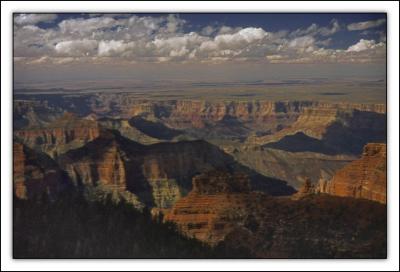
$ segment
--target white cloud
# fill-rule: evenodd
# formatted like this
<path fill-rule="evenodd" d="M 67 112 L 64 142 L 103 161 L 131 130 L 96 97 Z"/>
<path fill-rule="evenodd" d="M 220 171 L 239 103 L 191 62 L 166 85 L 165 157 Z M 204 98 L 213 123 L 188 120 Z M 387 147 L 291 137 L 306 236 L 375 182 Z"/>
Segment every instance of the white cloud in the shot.
<path fill-rule="evenodd" d="M 361 39 L 359 42 L 349 47 L 348 46 L 347 52 L 357 52 L 364 51 L 366 50 L 375 48 L 377 45 L 375 41 L 373 40 L 367 40 Z"/>
<path fill-rule="evenodd" d="M 289 42 L 288 47 L 291 48 L 298 50 L 300 52 L 309 51 L 313 50 L 313 49 L 315 45 L 315 38 L 311 36 L 302 36 L 304 37 L 299 37 L 294 39 Z"/>
<path fill-rule="evenodd" d="M 135 42 L 130 42 L 126 43 L 123 41 L 119 40 L 115 41 L 116 40 L 113 40 L 109 41 L 100 41 L 98 48 L 98 55 L 101 56 L 112 56 L 121 54 L 122 55 L 128 51 L 133 49 L 135 45 Z"/>
<path fill-rule="evenodd" d="M 168 32 L 173 33 L 177 32 L 180 28 L 185 22 L 185 21 L 178 18 L 174 15 L 170 14 L 168 17 L 167 21 L 166 28 Z"/>
<path fill-rule="evenodd" d="M 54 21 L 57 17 L 57 15 L 53 14 L 20 14 L 16 16 L 15 16 L 14 20 L 15 24 L 20 25 L 32 25 L 36 24 L 40 22 L 49 22 Z"/>
<path fill-rule="evenodd" d="M 266 32 L 261 28 L 258 28 L 248 27 L 250 28 L 246 28 L 242 29 L 235 33 L 231 34 L 222 34 L 215 37 L 214 41 L 218 44 L 224 44 L 229 45 L 227 44 L 237 45 L 243 43 L 250 43 L 261 40 L 269 34 Z"/>
<path fill-rule="evenodd" d="M 98 43 L 96 40 L 91 40 L 83 39 L 85 40 L 80 40 L 64 41 L 57 43 L 54 48 L 57 53 L 61 55 L 70 56 L 87 56 L 92 55 L 95 50 L 97 49 Z"/>
<path fill-rule="evenodd" d="M 386 19 L 377 19 L 379 20 L 374 20 L 361 22 L 349 24 L 346 28 L 350 31 L 358 31 L 367 29 L 377 27 L 386 23 Z"/>
<path fill-rule="evenodd" d="M 97 64 L 131 62 L 202 62 L 245 61 L 266 61 L 272 63 L 360 62 L 377 61 L 383 61 L 386 57 L 384 49 L 386 45 L 383 38 L 376 40 L 361 40 L 356 44 L 347 48 L 334 50 L 328 47 L 335 42 L 333 34 L 340 30 L 340 23 L 336 20 L 332 20 L 328 26 L 323 27 L 313 24 L 306 28 L 293 31 L 281 30 L 274 32 L 267 32 L 264 28 L 254 27 L 233 27 L 215 24 L 204 27 L 196 32 L 185 32 L 187 22 L 174 15 L 153 17 L 149 16 L 130 15 L 122 16 L 113 14 L 109 16 L 98 15 L 94 17 L 69 19 L 62 21 L 55 27 L 43 29 L 33 24 L 17 24 L 14 33 L 14 51 L 15 61 L 19 63 L 36 64 L 58 64 L 81 63 L 87 62 Z"/>

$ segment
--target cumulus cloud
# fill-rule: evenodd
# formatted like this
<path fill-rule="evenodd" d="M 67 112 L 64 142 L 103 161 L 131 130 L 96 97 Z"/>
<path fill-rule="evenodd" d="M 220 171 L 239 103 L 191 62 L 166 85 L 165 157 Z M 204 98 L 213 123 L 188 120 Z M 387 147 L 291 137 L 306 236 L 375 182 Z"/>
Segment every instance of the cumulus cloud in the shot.
<path fill-rule="evenodd" d="M 380 26 L 386 23 L 386 19 L 380 19 L 376 20 L 366 21 L 355 23 L 349 24 L 346 28 L 350 31 L 358 31 L 376 27 Z"/>
<path fill-rule="evenodd" d="M 124 41 L 116 40 L 118 41 L 112 40 L 110 41 L 100 41 L 99 45 L 98 46 L 98 55 L 101 56 L 106 56 L 108 57 L 121 54 L 122 55 L 123 55 L 129 51 L 129 50 L 134 48 L 135 44 L 135 42 L 131 42 L 125 43 Z"/>
<path fill-rule="evenodd" d="M 375 40 L 369 40 L 359 39 L 361 40 L 357 43 L 351 46 L 346 50 L 349 52 L 359 52 L 371 49 L 373 49 L 381 47 L 384 45 L 381 41 L 381 43 L 376 43 Z"/>
<path fill-rule="evenodd" d="M 68 56 L 87 56 L 92 55 L 97 48 L 98 44 L 99 43 L 95 40 L 91 40 L 85 39 L 84 40 L 80 40 L 64 41 L 60 42 L 55 45 L 55 50 L 58 54 Z"/>
<path fill-rule="evenodd" d="M 289 48 L 293 48 L 298 50 L 300 51 L 304 51 L 308 50 L 309 51 L 313 49 L 314 48 L 315 38 L 314 38 L 311 36 L 302 36 L 304 37 L 299 37 L 292 40 L 288 43 Z"/>
<path fill-rule="evenodd" d="M 14 17 L 14 23 L 17 25 L 32 25 L 36 24 L 40 22 L 49 22 L 54 21 L 57 17 L 57 15 L 53 14 L 19 14 Z"/>
<path fill-rule="evenodd" d="M 33 18 L 16 21 L 17 28 L 14 33 L 14 54 L 16 62 L 34 65 L 53 64 L 64 65 L 89 62 L 95 64 L 134 62 L 190 62 L 263 61 L 274 63 L 360 62 L 377 61 L 383 61 L 386 57 L 383 49 L 386 45 L 382 38 L 377 41 L 369 39 L 361 40 L 357 43 L 347 48 L 339 49 L 329 49 L 335 38 L 334 34 L 342 29 L 338 20 L 332 20 L 326 27 L 313 24 L 303 29 L 298 29 L 294 31 L 280 30 L 274 32 L 258 27 L 233 27 L 215 24 L 203 26 L 199 31 L 187 31 L 189 23 L 175 15 L 159 16 L 150 16 L 107 14 L 107 16 L 100 14 L 86 18 L 74 18 L 63 20 L 54 27 L 43 29 L 33 22 L 54 19 L 50 18 Z"/>

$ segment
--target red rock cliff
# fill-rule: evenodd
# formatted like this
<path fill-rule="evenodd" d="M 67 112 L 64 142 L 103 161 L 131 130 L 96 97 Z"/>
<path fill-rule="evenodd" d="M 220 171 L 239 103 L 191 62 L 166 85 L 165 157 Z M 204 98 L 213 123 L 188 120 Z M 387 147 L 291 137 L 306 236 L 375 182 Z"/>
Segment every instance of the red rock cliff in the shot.
<path fill-rule="evenodd" d="M 229 210 L 234 210 L 239 213 L 241 209 L 245 207 L 246 200 L 250 192 L 250 186 L 248 177 L 242 174 L 231 175 L 225 172 L 215 171 L 193 177 L 193 190 L 185 197 L 179 200 L 170 212 L 166 214 L 165 220 L 173 222 L 177 224 L 180 231 L 185 235 L 205 242 L 211 245 L 215 245 L 222 241 L 227 234 L 234 229 L 236 224 L 235 219 L 236 214 L 224 213 Z"/>
<path fill-rule="evenodd" d="M 327 184 L 320 186 L 322 192 L 328 193 L 334 195 L 368 199 L 386 204 L 387 167 L 386 164 L 386 144 L 374 143 L 366 144 L 361 158 L 352 162 L 339 171 L 337 171 L 333 178 Z"/>

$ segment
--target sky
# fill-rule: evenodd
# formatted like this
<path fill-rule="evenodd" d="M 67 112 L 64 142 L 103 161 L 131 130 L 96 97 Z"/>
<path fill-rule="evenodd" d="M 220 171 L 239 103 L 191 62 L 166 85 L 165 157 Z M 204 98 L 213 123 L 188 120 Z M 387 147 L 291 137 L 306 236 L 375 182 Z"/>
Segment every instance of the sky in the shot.
<path fill-rule="evenodd" d="M 198 81 L 283 80 L 293 78 L 384 78 L 386 74 L 386 13 L 364 13 L 360 14 L 346 13 L 324 13 L 296 14 L 262 13 L 232 14 L 228 13 L 194 14 L 187 13 L 179 14 L 80 14 L 76 13 L 60 14 L 14 14 L 14 83 L 44 82 L 48 81 L 111 80 L 127 79 L 147 81 L 178 80 Z"/>

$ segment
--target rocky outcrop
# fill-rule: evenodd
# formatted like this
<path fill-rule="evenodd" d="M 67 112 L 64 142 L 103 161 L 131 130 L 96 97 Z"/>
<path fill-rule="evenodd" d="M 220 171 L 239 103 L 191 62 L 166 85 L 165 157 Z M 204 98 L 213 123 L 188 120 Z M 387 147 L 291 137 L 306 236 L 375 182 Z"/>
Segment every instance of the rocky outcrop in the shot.
<path fill-rule="evenodd" d="M 338 196 L 360 198 L 364 198 L 386 204 L 387 169 L 386 162 L 386 144 L 371 143 L 366 145 L 361 158 L 350 163 L 343 168 L 337 171 L 333 178 L 329 182 L 321 181 L 320 190 L 322 192 Z"/>
<path fill-rule="evenodd" d="M 292 199 L 297 200 L 306 197 L 310 196 L 316 193 L 316 189 L 314 185 L 309 178 L 305 178 L 302 187 L 299 189 L 297 193 L 292 196 Z"/>
<path fill-rule="evenodd" d="M 45 154 L 36 152 L 20 143 L 14 141 L 13 148 L 13 172 L 14 194 L 17 198 L 24 199 L 37 199 L 47 195 L 50 199 L 54 199 L 58 195 L 70 187 L 69 179 L 65 173 L 57 166 L 56 162 Z"/>
<path fill-rule="evenodd" d="M 161 142 L 162 140 L 155 138 L 152 137 L 144 133 L 131 124 L 128 119 L 114 118 L 108 118 L 104 117 L 104 118 L 95 119 L 101 127 L 108 129 L 117 130 L 121 133 L 121 135 L 134 141 L 144 144 L 151 144 Z"/>
<path fill-rule="evenodd" d="M 193 178 L 193 189 L 187 196 L 177 201 L 172 210 L 166 213 L 165 217 L 165 221 L 170 221 L 176 223 L 179 229 L 184 235 L 198 239 L 211 245 L 215 245 L 222 241 L 227 234 L 234 228 L 236 224 L 234 214 L 223 214 L 229 208 L 239 210 L 245 206 L 245 201 L 250 191 L 250 187 L 249 178 L 243 174 L 230 174 L 226 172 L 216 171 L 205 173 Z"/>
<path fill-rule="evenodd" d="M 179 99 L 143 99 L 132 93 L 100 93 L 77 96 L 60 95 L 49 99 L 49 104 L 53 107 L 58 107 L 68 111 L 74 112 L 81 116 L 88 115 L 94 115 L 97 119 L 108 118 L 129 120 L 129 124 L 118 124 L 114 122 L 104 122 L 108 128 L 119 129 L 123 135 L 143 143 L 153 143 L 155 137 L 158 141 L 171 140 L 175 138 L 184 139 L 230 140 L 245 141 L 249 144 L 263 145 L 277 142 L 285 137 L 300 134 L 323 142 L 323 146 L 328 145 L 328 152 L 338 154 L 349 153 L 358 155 L 364 145 L 368 142 L 384 142 L 386 128 L 385 123 L 386 106 L 382 104 L 332 103 L 308 100 L 302 101 L 235 100 Z"/>
<path fill-rule="evenodd" d="M 245 121 L 249 120 L 264 121 L 274 115 L 285 113 L 286 114 L 300 113 L 304 111 L 315 109 L 329 113 L 332 109 L 350 110 L 354 109 L 362 111 L 370 111 L 374 112 L 385 113 L 386 109 L 384 105 L 376 104 L 362 104 L 340 103 L 328 103 L 313 101 L 218 101 L 196 100 L 171 100 L 159 101 L 149 100 L 143 101 L 137 100 L 135 101 L 131 100 L 131 106 L 135 109 L 129 113 L 135 115 L 151 114 L 160 118 L 164 117 L 173 119 L 178 118 L 185 120 L 196 119 L 197 116 L 206 121 L 209 120 L 216 121 L 221 120 L 227 115 L 238 118 Z"/>
<path fill-rule="evenodd" d="M 369 111 L 364 107 L 353 105 L 354 109 L 349 105 L 346 106 L 339 104 L 328 105 L 305 108 L 300 112 L 297 119 L 280 130 L 269 134 L 260 136 L 252 135 L 247 139 L 247 143 L 262 145 L 279 142 L 289 137 L 293 137 L 297 135 L 304 135 L 310 139 L 319 142 L 327 148 L 335 150 L 339 153 L 360 153 L 363 145 L 370 141 L 384 141 L 386 137 L 386 115 L 381 111 L 379 107 L 373 111 Z M 362 145 L 353 147 L 348 144 L 350 143 L 353 145 L 358 141 Z"/>
<path fill-rule="evenodd" d="M 139 194 L 142 186 L 139 171 L 135 165 L 130 161 L 130 157 L 133 157 L 143 150 L 142 145 L 138 144 L 110 131 L 102 131 L 99 137 L 80 148 L 71 150 L 60 156 L 58 159 L 59 164 L 68 174 L 74 186 L 82 189 L 91 191 L 95 190 L 99 193 L 103 192 L 118 196 L 130 202 L 139 208 L 143 208 L 143 201 L 139 200 L 137 195 L 132 192 L 135 188 L 135 193 Z"/>
<path fill-rule="evenodd" d="M 45 126 L 27 128 L 14 131 L 14 136 L 29 147 L 48 154 L 52 157 L 55 157 L 62 153 L 74 148 L 77 148 L 94 139 L 99 136 L 101 129 L 95 121 L 80 118 L 71 113 L 64 113 L 63 116 L 50 123 Z"/>
<path fill-rule="evenodd" d="M 236 219 L 236 227 L 226 235 L 222 245 L 239 249 L 244 248 L 250 251 L 250 256 L 255 256 L 259 258 L 304 258 L 308 256 L 315 258 L 386 258 L 386 206 L 379 203 L 361 199 L 343 198 L 320 194 L 321 195 L 312 195 L 296 200 L 285 198 L 268 197 L 264 196 L 251 197 Z M 231 209 L 224 213 L 230 213 L 235 210 Z"/>
<path fill-rule="evenodd" d="M 59 99 L 51 99 L 51 105 L 59 107 L 65 110 L 75 112 L 82 116 L 92 113 L 102 117 L 116 117 L 128 119 L 135 116 L 159 120 L 171 128 L 180 129 L 204 129 L 210 126 L 218 125 L 222 120 L 231 118 L 236 119 L 246 127 L 256 128 L 261 132 L 276 132 L 291 126 L 292 134 L 300 130 L 313 137 L 321 136 L 327 123 L 335 116 L 337 111 L 342 112 L 356 110 L 364 112 L 386 114 L 386 106 L 382 104 L 332 103 L 308 100 L 277 101 L 269 100 L 231 100 L 183 99 L 149 99 L 138 98 L 135 93 L 99 93 L 97 94 L 75 96 L 59 95 Z M 258 139 L 254 138 L 253 141 L 267 143 L 266 139 Z M 302 126 L 307 123 L 307 128 Z"/>
<path fill-rule="evenodd" d="M 60 156 L 58 160 L 62 168 L 66 170 L 76 186 L 104 186 L 108 188 L 112 187 L 121 192 L 128 192 L 137 196 L 140 202 L 150 207 L 169 208 L 179 199 L 184 196 L 192 189 L 191 178 L 195 175 L 215 169 L 223 169 L 229 172 L 241 170 L 249 174 L 252 188 L 262 190 L 274 195 L 287 195 L 293 193 L 294 189 L 282 181 L 263 176 L 237 163 L 233 158 L 216 147 L 204 141 L 185 141 L 173 143 L 161 143 L 150 145 L 142 145 L 123 137 L 117 131 L 105 131 L 99 137 L 80 148 L 72 150 Z"/>
<path fill-rule="evenodd" d="M 195 238 L 212 246 L 223 246 L 249 252 L 251 256 L 258 258 L 303 258 L 307 256 L 312 256 L 320 258 L 367 257 L 384 257 L 386 253 L 385 231 L 386 227 L 385 206 L 374 202 L 350 198 L 342 199 L 337 197 L 320 194 L 313 194 L 313 185 L 307 180 L 295 199 L 288 197 L 271 197 L 261 193 L 248 192 L 248 179 L 242 175 L 233 175 L 221 172 L 211 172 L 193 178 L 193 190 L 185 197 L 179 200 L 170 211 L 164 211 L 165 215 L 164 220 L 176 224 L 179 231 L 186 236 Z M 356 213 L 358 218 L 353 218 Z"/>

